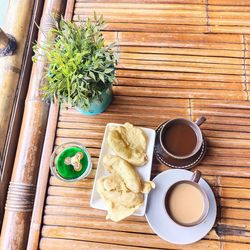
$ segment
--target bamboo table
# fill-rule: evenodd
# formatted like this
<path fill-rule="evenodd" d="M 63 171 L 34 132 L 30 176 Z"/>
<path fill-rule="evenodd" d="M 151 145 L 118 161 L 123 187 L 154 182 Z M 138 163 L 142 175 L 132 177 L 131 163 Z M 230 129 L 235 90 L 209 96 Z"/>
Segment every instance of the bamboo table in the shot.
<path fill-rule="evenodd" d="M 78 0 L 68 2 L 67 15 L 77 22 L 79 14 L 80 19 L 92 14 L 95 9 L 97 14 L 102 13 L 108 22 L 104 33 L 107 41 L 117 41 L 120 60 L 117 69 L 118 85 L 113 87 L 114 99 L 112 104 L 104 114 L 91 117 L 81 115 L 73 109 L 66 110 L 53 105 L 51 107 L 39 177 L 29 239 L 30 250 L 39 244 L 40 249 L 201 249 L 250 249 L 250 165 L 250 111 L 249 107 L 250 21 L 250 2 L 246 0 L 153 0 L 132 1 Z M 208 143 L 208 150 L 205 158 L 198 167 L 212 187 L 217 198 L 218 212 L 216 223 L 211 231 L 200 241 L 194 244 L 185 246 L 173 245 L 164 241 L 154 234 L 147 223 L 145 217 L 131 217 L 119 223 L 104 220 L 106 212 L 90 208 L 89 202 L 104 130 L 106 123 L 111 122 L 123 123 L 129 121 L 135 125 L 156 128 L 158 124 L 169 118 L 184 117 L 193 120 L 202 115 L 206 116 L 207 120 L 202 127 Z M 92 156 L 94 169 L 88 179 L 75 183 L 67 183 L 59 181 L 49 174 L 49 157 L 54 146 L 71 140 L 81 142 L 88 147 Z M 153 165 L 152 178 L 167 168 L 154 160 Z"/>

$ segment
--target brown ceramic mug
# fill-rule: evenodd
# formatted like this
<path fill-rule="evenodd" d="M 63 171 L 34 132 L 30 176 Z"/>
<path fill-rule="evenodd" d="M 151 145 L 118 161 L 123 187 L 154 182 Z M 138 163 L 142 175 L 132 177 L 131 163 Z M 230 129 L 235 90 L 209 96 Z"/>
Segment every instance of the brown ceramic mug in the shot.
<path fill-rule="evenodd" d="M 207 195 L 203 189 L 198 183 L 200 179 L 201 174 L 198 170 L 193 173 L 191 180 L 185 180 L 179 181 L 175 183 L 168 189 L 166 193 L 164 202 L 165 208 L 168 215 L 173 221 L 181 226 L 189 227 L 197 225 L 204 221 L 207 216 L 209 209 L 209 201 Z"/>
<path fill-rule="evenodd" d="M 206 118 L 202 116 L 195 122 L 182 118 L 172 119 L 165 123 L 160 132 L 159 137 L 160 144 L 162 149 L 165 154 L 173 158 L 178 159 L 186 159 L 191 157 L 195 155 L 199 151 L 201 147 L 203 142 L 203 138 L 201 130 L 199 127 L 206 119 Z"/>

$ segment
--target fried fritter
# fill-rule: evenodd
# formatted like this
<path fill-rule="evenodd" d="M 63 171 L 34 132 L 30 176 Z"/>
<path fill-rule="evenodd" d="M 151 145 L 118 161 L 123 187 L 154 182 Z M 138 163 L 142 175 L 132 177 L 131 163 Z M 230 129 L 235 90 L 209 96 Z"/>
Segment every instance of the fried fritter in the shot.
<path fill-rule="evenodd" d="M 111 173 L 115 172 L 118 175 L 123 179 L 123 181 L 128 189 L 135 193 L 139 193 L 141 191 L 142 187 L 140 178 L 134 167 L 133 167 L 126 161 L 119 157 L 108 155 L 103 158 L 103 163 L 105 167 L 105 169 Z"/>
<path fill-rule="evenodd" d="M 104 157 L 103 162 L 105 169 L 111 174 L 108 176 L 104 176 L 98 179 L 97 184 L 97 191 L 107 206 L 108 214 L 106 218 L 115 221 L 119 221 L 134 213 L 139 207 L 143 205 L 144 199 L 143 193 L 147 193 L 156 186 L 152 181 L 144 182 L 140 179 L 139 175 L 135 169 L 127 162 L 123 159 L 117 156 L 108 155 Z"/>
<path fill-rule="evenodd" d="M 108 143 L 112 150 L 119 156 L 127 161 L 133 165 L 137 166 L 141 166 L 145 164 L 147 161 L 146 148 L 147 150 L 147 140 L 146 136 L 143 131 L 139 128 L 135 127 L 131 124 L 130 123 L 126 123 L 122 126 L 117 126 L 113 128 L 109 131 L 108 138 Z"/>

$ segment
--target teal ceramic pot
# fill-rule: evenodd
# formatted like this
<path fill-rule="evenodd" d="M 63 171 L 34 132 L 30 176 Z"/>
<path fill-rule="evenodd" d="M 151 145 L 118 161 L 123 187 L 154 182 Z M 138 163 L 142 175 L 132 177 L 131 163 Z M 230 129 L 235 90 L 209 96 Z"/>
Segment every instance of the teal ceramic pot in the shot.
<path fill-rule="evenodd" d="M 86 110 L 76 107 L 76 110 L 80 112 L 81 114 L 88 115 L 96 115 L 101 113 L 107 109 L 110 104 L 112 100 L 112 87 L 109 87 L 109 88 L 103 91 L 101 95 L 101 97 L 102 101 L 101 101 L 97 98 L 93 99 L 91 102 L 89 110 Z"/>

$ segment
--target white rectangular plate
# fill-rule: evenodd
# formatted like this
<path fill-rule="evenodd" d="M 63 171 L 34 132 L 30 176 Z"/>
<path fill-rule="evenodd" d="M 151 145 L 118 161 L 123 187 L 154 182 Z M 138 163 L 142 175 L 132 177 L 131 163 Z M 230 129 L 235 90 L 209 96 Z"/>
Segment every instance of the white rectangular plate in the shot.
<path fill-rule="evenodd" d="M 99 195 L 96 189 L 97 180 L 102 176 L 104 175 L 108 175 L 107 171 L 105 171 L 105 170 L 102 163 L 103 157 L 108 154 L 110 154 L 114 155 L 114 153 L 108 145 L 108 143 L 107 139 L 108 133 L 111 127 L 116 126 L 120 126 L 123 124 L 108 123 L 105 130 L 101 149 L 95 178 L 92 193 L 90 202 L 90 206 L 94 208 L 103 210 L 107 210 L 104 202 Z M 140 127 L 143 130 L 147 137 L 147 155 L 148 159 L 147 163 L 143 166 L 139 167 L 135 167 L 140 176 L 142 180 L 146 181 L 150 180 L 152 164 L 155 139 L 155 132 L 153 129 Z M 137 209 L 133 215 L 140 216 L 144 216 L 146 208 L 148 194 L 144 194 L 144 204 L 138 209 Z"/>

